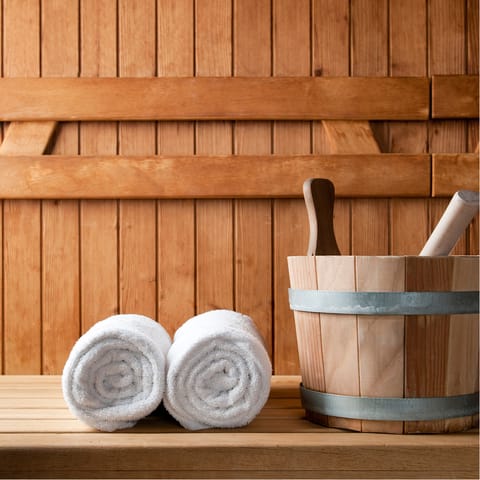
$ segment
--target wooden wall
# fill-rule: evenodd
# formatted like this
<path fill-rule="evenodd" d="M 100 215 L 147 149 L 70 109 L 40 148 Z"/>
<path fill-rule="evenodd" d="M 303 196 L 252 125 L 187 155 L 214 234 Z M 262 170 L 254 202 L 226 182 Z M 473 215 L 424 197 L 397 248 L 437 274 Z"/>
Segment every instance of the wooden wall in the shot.
<path fill-rule="evenodd" d="M 176 327 L 195 313 L 215 308 L 231 308 L 252 315 L 265 339 L 276 373 L 296 373 L 298 366 L 293 320 L 287 297 L 288 280 L 286 256 L 304 254 L 307 246 L 307 219 L 302 199 L 178 200 L 80 200 L 1 200 L 0 232 L 1 248 L 0 368 L 3 373 L 60 373 L 73 342 L 95 322 L 117 312 L 137 312 L 156 318 L 173 333 Z M 430 76 L 434 74 L 478 74 L 478 0 L 0 0 L 0 72 L 3 77 L 102 76 L 148 77 L 155 76 Z M 62 124 L 49 152 L 68 154 L 269 154 L 330 153 L 321 122 L 269 122 L 118 122 Z M 449 199 L 413 198 L 338 199 L 335 212 L 336 235 L 343 254 L 417 254 Z M 383 152 L 473 152 L 478 142 L 478 124 L 473 121 L 437 121 L 433 122 L 374 122 L 374 131 Z M 456 253 L 478 253 L 478 220 L 457 245 Z M 8 127 L 0 124 L 0 139 Z"/>

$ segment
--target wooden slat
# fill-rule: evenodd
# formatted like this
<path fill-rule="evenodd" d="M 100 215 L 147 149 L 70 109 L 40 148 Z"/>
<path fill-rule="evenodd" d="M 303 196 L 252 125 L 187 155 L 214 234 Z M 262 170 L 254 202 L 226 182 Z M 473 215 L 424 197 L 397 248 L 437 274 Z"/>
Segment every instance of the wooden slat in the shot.
<path fill-rule="evenodd" d="M 40 201 L 4 201 L 3 206 L 3 339 L 4 344 L 3 357 L 3 373 L 40 373 L 41 369 L 41 213 Z M 3 2 L 3 74 L 15 83 L 16 77 L 37 76 L 40 72 L 40 3 L 35 0 L 30 0 L 23 2 L 7 1 Z M 39 153 L 39 145 L 31 143 L 35 153 Z M 44 141 L 40 146 L 42 152 L 46 145 Z M 2 149 L 7 148 L 8 144 L 2 143 Z"/>
<path fill-rule="evenodd" d="M 156 283 L 156 201 L 121 200 L 119 204 L 119 256 L 119 309 L 121 313 L 129 313 L 133 312 L 155 318 L 157 310 Z M 119 0 L 118 5 L 118 17 L 119 21 L 118 36 L 118 72 L 121 77 L 153 77 L 156 72 L 156 34 L 155 0 L 148 0 L 139 3 L 126 0 Z M 118 139 L 120 154 L 137 154 L 150 155 L 156 153 L 156 126 L 154 122 L 120 122 Z"/>
<path fill-rule="evenodd" d="M 272 203 L 270 199 L 242 199 L 234 202 L 235 290 L 235 309 L 251 316 L 255 322 L 264 340 L 268 353 L 272 355 L 273 332 L 272 285 Z M 234 4 L 234 40 L 235 52 L 233 60 L 235 76 L 265 76 L 271 73 L 271 0 L 236 0 Z M 271 153 L 272 145 L 272 123 L 256 121 L 248 122 L 237 121 L 234 128 L 234 153 L 245 155 L 267 155 Z"/>
<path fill-rule="evenodd" d="M 304 201 L 299 199 L 289 200 L 277 200 L 273 201 L 273 276 L 274 332 L 282 332 L 274 335 L 274 361 L 275 373 L 295 374 L 299 372 L 298 352 L 295 337 L 293 313 L 289 307 L 288 298 L 286 294 L 289 284 L 286 258 L 290 255 L 300 255 L 304 253 L 308 242 L 308 225 Z M 310 0 L 274 0 L 272 4 L 272 72 L 277 78 L 311 74 Z M 311 122 L 298 122 L 274 121 L 272 144 L 274 153 L 284 155 L 311 154 Z M 297 181 L 299 187 L 307 177 Z"/>
<path fill-rule="evenodd" d="M 479 159 L 478 154 L 470 153 L 465 153 L 461 154 L 432 154 L 432 195 L 435 197 L 452 196 L 456 191 L 464 189 L 478 191 L 479 185 Z"/>
<path fill-rule="evenodd" d="M 432 78 L 432 118 L 478 118 L 479 114 L 479 79 L 478 75 L 450 75 L 442 76 L 434 75 Z"/>
<path fill-rule="evenodd" d="M 427 78 L 312 78 L 306 77 L 286 78 L 197 78 L 84 78 L 0 79 L 0 120 L 147 120 L 156 119 L 160 120 L 269 119 L 324 119 L 373 120 L 390 119 L 419 120 L 428 118 L 429 87 Z"/>
<path fill-rule="evenodd" d="M 118 312 L 118 268 L 117 264 L 118 232 L 117 202 L 112 200 L 80 201 L 80 285 L 81 296 L 80 300 L 81 326 L 82 333 L 89 329 L 94 323 Z M 99 2 L 95 0 L 81 0 L 80 5 L 80 34 L 81 76 L 87 77 L 108 76 L 116 75 L 117 36 L 116 31 L 117 0 L 108 0 Z M 80 126 L 80 151 L 81 155 L 109 154 L 113 155 L 117 153 L 117 124 L 113 122 L 83 122 Z"/>
<path fill-rule="evenodd" d="M 220 308 L 235 309 L 234 301 L 233 202 L 229 200 L 216 201 L 206 200 L 198 200 L 196 204 L 196 304 L 197 313 Z M 196 3 L 195 14 L 195 30 L 196 34 L 195 51 L 196 62 L 195 67 L 196 80 L 202 81 L 205 76 L 225 76 L 232 73 L 232 26 L 233 14 L 232 3 L 219 0 L 205 0 Z M 209 123 L 201 122 L 196 123 L 196 152 L 200 154 L 231 154 L 233 145 L 233 126 L 231 122 L 218 121 Z M 236 179 L 226 177 L 222 180 L 227 188 L 234 185 Z"/>
<path fill-rule="evenodd" d="M 312 50 L 313 72 L 315 76 L 349 76 L 349 66 L 350 9 L 350 0 L 314 0 L 312 6 L 312 26 L 316 41 L 312 42 Z M 350 254 L 351 242 L 351 199 L 340 199 L 335 202 L 334 209 L 334 226 L 337 243 L 342 254 Z M 312 153 L 321 154 L 333 153 L 330 142 L 327 137 L 327 133 L 323 122 L 313 122 L 312 130 Z"/>
<path fill-rule="evenodd" d="M 157 317 L 162 324 L 172 335 L 183 322 L 195 314 L 195 200 L 158 200 L 157 208 Z M 157 72 L 159 76 L 192 76 L 194 67 L 194 3 L 190 0 L 162 0 L 157 3 Z M 193 154 L 195 149 L 194 130 L 194 122 L 158 122 L 157 127 L 157 150 L 159 154 Z"/>
<path fill-rule="evenodd" d="M 335 183 L 337 196 L 374 197 L 407 196 L 430 196 L 430 157 L 426 155 L 372 155 L 331 155 L 203 156 L 153 156 L 149 157 L 109 156 L 56 156 L 0 157 L 0 197 L 5 198 L 180 198 L 290 197 L 301 197 L 304 178 L 313 177 L 327 177 Z"/>
<path fill-rule="evenodd" d="M 79 201 L 70 201 L 44 200 L 42 204 L 41 220 L 42 238 L 42 373 L 51 374 L 61 373 L 69 353 L 79 334 L 80 322 L 79 241 Z M 79 68 L 79 31 L 78 2 L 74 0 L 63 2 L 41 2 L 42 35 L 41 40 L 41 75 L 47 77 L 76 76 Z M 78 154 L 79 137 L 77 123 L 59 124 L 58 130 L 52 150 L 53 154 Z"/>

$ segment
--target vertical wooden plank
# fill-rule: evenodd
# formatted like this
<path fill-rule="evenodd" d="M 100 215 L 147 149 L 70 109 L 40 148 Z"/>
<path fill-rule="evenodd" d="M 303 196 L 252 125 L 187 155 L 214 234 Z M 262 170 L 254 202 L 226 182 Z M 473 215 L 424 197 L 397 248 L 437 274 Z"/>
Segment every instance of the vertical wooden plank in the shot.
<path fill-rule="evenodd" d="M 41 260 L 40 249 L 40 203 L 36 201 L 3 201 L 3 208 L 3 276 L 4 350 L 3 355 L 4 359 L 3 372 L 7 374 L 41 374 Z M 39 76 L 39 65 L 40 52 L 39 37 L 40 14 L 38 1 L 32 0 L 20 3 L 14 0 L 3 0 L 3 73 L 5 77 L 28 76 Z"/>
<path fill-rule="evenodd" d="M 425 76 L 427 72 L 426 56 L 427 52 L 427 3 L 423 0 L 407 0 L 402 2 L 390 1 L 389 22 L 390 54 L 389 59 L 390 75 L 395 76 Z M 390 253 L 394 255 L 417 255 L 425 243 L 428 235 L 428 200 L 422 199 L 405 199 L 393 198 L 390 203 Z M 397 153 L 415 153 L 426 152 L 428 139 L 427 122 L 389 122 L 389 151 Z"/>
<path fill-rule="evenodd" d="M 316 76 L 349 76 L 349 39 L 350 35 L 349 20 L 349 0 L 313 0 L 312 8 L 313 38 L 312 48 L 313 52 L 313 71 Z M 350 254 L 351 236 L 350 228 L 351 220 L 350 216 L 351 206 L 351 199 L 337 199 L 334 205 L 334 226 L 337 243 L 341 252 L 345 254 Z M 329 141 L 326 137 L 322 122 L 313 122 L 313 130 L 312 134 L 313 144 L 313 153 L 320 154 L 326 154 L 330 153 Z"/>
<path fill-rule="evenodd" d="M 264 339 L 268 351 L 272 356 L 272 233 L 272 200 L 251 199 L 253 200 L 235 200 L 235 207 L 235 309 L 251 316 Z M 234 76 L 269 76 L 271 72 L 271 0 L 234 0 Z M 243 122 L 239 121 L 235 123 L 234 138 L 234 154 L 271 154 L 272 122 Z"/>
<path fill-rule="evenodd" d="M 479 75 L 479 2 L 475 0 L 467 0 L 467 68 L 467 74 Z M 480 252 L 479 218 L 478 214 L 469 226 L 468 239 L 468 253 L 471 255 L 478 255 Z M 478 152 L 479 138 L 479 120 L 467 120 L 467 152 Z"/>
<path fill-rule="evenodd" d="M 157 318 L 171 334 L 186 320 L 195 314 L 195 200 L 159 200 L 157 206 L 157 221 L 158 225 L 157 242 L 158 299 Z M 192 76 L 194 72 L 194 2 L 190 0 L 158 0 L 157 5 L 157 63 L 159 76 Z M 194 122 L 158 122 L 158 154 L 194 154 Z"/>
<path fill-rule="evenodd" d="M 156 319 L 156 201 L 127 200 L 119 202 L 119 276 L 120 312 L 139 313 Z M 156 9 L 155 0 L 148 0 L 141 2 L 131 2 L 127 0 L 120 0 L 118 4 L 119 12 L 119 48 L 118 67 L 119 75 L 125 77 L 150 77 L 156 75 Z M 156 154 L 156 122 L 121 122 L 119 126 L 119 154 Z"/>
<path fill-rule="evenodd" d="M 43 373 L 52 374 L 59 374 L 80 331 L 79 292 L 79 201 L 67 201 L 45 200 L 42 204 L 42 349 Z M 53 0 L 42 3 L 42 42 L 41 46 L 42 58 L 42 76 L 63 76 L 76 77 L 79 71 L 78 42 L 79 9 L 78 0 Z M 78 123 L 69 123 L 60 125 L 52 153 L 59 154 L 78 154 Z"/>
<path fill-rule="evenodd" d="M 303 200 L 298 199 L 288 200 L 274 200 L 273 211 L 273 239 L 274 251 L 273 256 L 274 282 L 274 354 L 275 374 L 293 374 L 299 371 L 297 346 L 295 340 L 293 315 L 289 308 L 287 291 L 288 283 L 287 256 L 305 254 L 308 243 L 308 225 L 306 212 Z M 310 75 L 311 70 L 310 31 L 310 2 L 306 0 L 273 0 L 273 72 L 275 76 L 300 76 Z M 311 124 L 307 122 L 280 122 L 274 122 L 273 141 L 274 154 L 298 154 L 311 152 Z"/>
<path fill-rule="evenodd" d="M 303 385 L 309 389 L 325 392 L 325 378 L 323 360 L 322 338 L 320 314 L 306 312 L 294 311 L 296 336 L 298 345 L 299 359 Z M 317 290 L 317 284 L 316 260 L 315 256 L 298 256 L 294 257 L 288 257 L 288 264 L 290 283 L 291 288 L 298 289 Z M 323 415 L 307 411 L 307 418 L 323 424 L 328 425 L 328 418 Z"/>
<path fill-rule="evenodd" d="M 465 46 L 466 42 L 465 1 L 437 0 L 431 0 L 429 4 L 429 76 L 445 74 L 463 74 L 467 71 L 465 61 L 466 55 Z M 466 125 L 464 120 L 432 121 L 431 123 L 429 144 L 431 153 L 457 153 L 466 151 Z"/>
<path fill-rule="evenodd" d="M 81 329 L 82 333 L 89 329 L 96 322 L 118 312 L 118 278 L 117 261 L 118 247 L 117 240 L 118 232 L 117 201 L 90 200 L 80 202 L 81 292 Z M 98 2 L 94 0 L 83 0 L 80 5 L 81 43 L 80 47 L 81 63 L 81 77 L 115 77 L 117 70 L 117 1 L 113 0 Z M 117 122 L 82 122 L 80 129 L 80 153 L 84 155 L 105 154 L 117 154 Z"/>
<path fill-rule="evenodd" d="M 234 308 L 233 263 L 233 202 L 229 200 L 198 200 L 197 205 L 196 227 L 197 233 L 197 311 L 201 312 L 217 308 Z M 229 76 L 232 72 L 232 0 L 203 0 L 196 3 L 196 76 Z M 209 122 L 207 123 L 198 123 L 196 127 L 196 154 L 225 154 L 232 153 L 232 122 Z"/>
<path fill-rule="evenodd" d="M 372 397 L 403 397 L 404 393 L 404 316 L 357 316 L 358 328 L 359 370 L 360 392 L 361 396 Z M 356 257 L 356 288 L 358 292 L 379 291 L 405 291 L 405 257 L 369 257 Z M 374 421 L 362 420 L 362 431 L 369 432 L 403 433 L 403 421 Z"/>
<path fill-rule="evenodd" d="M 444 315 L 436 315 L 434 316 L 410 316 L 405 318 L 405 397 L 440 396 L 446 396 L 445 384 L 447 365 L 449 330 L 449 317 Z M 446 291 L 450 290 L 454 257 L 406 257 L 406 291 Z M 432 421 L 404 422 L 404 433 L 438 431 L 444 430 L 445 420 Z"/>
<path fill-rule="evenodd" d="M 359 374 L 357 319 L 356 315 L 343 315 L 321 314 L 321 329 L 322 347 L 324 362 L 325 388 L 327 392 L 345 395 L 360 395 Z M 355 256 L 316 256 L 317 286 L 318 290 L 355 291 L 356 287 L 355 268 Z M 361 431 L 362 420 L 328 417 L 328 425 L 332 427 L 345 428 Z"/>
<path fill-rule="evenodd" d="M 479 354 L 479 330 L 478 313 L 469 315 L 452 315 L 450 318 L 447 361 L 446 396 L 459 395 L 478 392 L 479 384 L 478 370 Z M 451 291 L 479 291 L 479 258 L 459 256 L 454 259 L 451 287 Z M 478 423 L 478 415 L 456 419 L 446 420 L 446 428 L 450 431 L 456 431 L 468 429 Z"/>
<path fill-rule="evenodd" d="M 351 23 L 352 27 L 351 44 L 351 75 L 356 76 L 388 76 L 388 41 L 387 0 L 351 0 Z M 389 220 L 389 208 L 387 200 L 371 199 L 353 200 L 352 207 L 352 253 L 359 255 L 379 255 L 388 254 L 389 242 L 389 234 L 388 230 Z M 386 140 L 388 129 L 384 123 L 371 124 L 382 151 L 385 151 Z"/>

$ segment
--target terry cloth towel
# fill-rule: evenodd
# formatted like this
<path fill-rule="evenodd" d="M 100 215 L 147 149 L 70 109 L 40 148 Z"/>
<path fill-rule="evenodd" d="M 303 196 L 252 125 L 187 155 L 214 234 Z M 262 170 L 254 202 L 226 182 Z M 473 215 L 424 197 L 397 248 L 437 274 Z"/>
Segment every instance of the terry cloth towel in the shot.
<path fill-rule="evenodd" d="M 191 318 L 176 331 L 173 343 L 167 355 L 167 378 L 164 405 L 170 414 L 185 428 L 195 430 L 213 427 L 240 427 L 250 423 L 263 407 L 269 395 L 272 367 L 261 337 L 252 320 L 248 316 L 229 310 L 214 310 Z"/>
<path fill-rule="evenodd" d="M 70 409 L 75 416 L 90 426 L 100 430 L 110 432 L 119 429 L 131 427 L 140 419 L 149 414 L 158 407 L 162 399 L 165 385 L 166 355 L 171 344 L 170 336 L 161 325 L 148 317 L 132 314 L 114 315 L 97 323 L 76 342 L 64 367 L 62 379 L 63 395 Z"/>

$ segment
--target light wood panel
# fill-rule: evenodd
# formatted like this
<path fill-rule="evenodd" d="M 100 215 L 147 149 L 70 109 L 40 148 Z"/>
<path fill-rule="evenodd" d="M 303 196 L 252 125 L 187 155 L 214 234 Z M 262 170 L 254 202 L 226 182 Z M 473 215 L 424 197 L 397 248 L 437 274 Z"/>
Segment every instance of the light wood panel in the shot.
<path fill-rule="evenodd" d="M 118 244 L 118 206 L 116 200 L 106 201 L 89 200 L 80 202 L 80 280 L 81 328 L 82 334 L 95 323 L 118 312 L 118 268 L 117 264 Z M 81 33 L 80 31 L 81 77 L 98 77 L 115 75 L 117 69 L 116 0 L 110 0 L 99 2 L 95 0 L 83 0 L 80 5 Z M 117 151 L 117 124 L 113 122 L 82 122 L 80 126 L 80 155 L 115 155 Z"/>
<path fill-rule="evenodd" d="M 49 374 L 57 374 L 61 372 L 69 353 L 79 334 L 80 327 L 79 280 L 79 201 L 59 200 L 42 201 L 42 372 Z M 76 76 L 78 72 L 79 59 L 78 36 L 78 0 L 42 2 L 41 72 L 43 77 Z M 52 154 L 78 154 L 78 124 L 70 123 L 58 125 Z"/>
<path fill-rule="evenodd" d="M 288 304 L 287 290 L 289 283 L 288 278 L 287 257 L 291 255 L 300 255 L 306 252 L 308 244 L 308 223 L 303 200 L 273 200 L 273 248 L 274 318 L 274 330 L 283 334 L 274 338 L 274 358 L 276 373 L 297 373 L 299 366 L 293 317 Z M 277 77 L 307 75 L 311 74 L 310 41 L 310 15 L 310 2 L 306 0 L 274 0 L 273 5 L 272 21 L 273 35 L 273 74 Z M 311 152 L 311 124 L 307 122 L 275 122 L 273 129 L 273 153 L 278 154 L 307 154 Z M 303 184 L 305 177 L 297 182 L 298 188 Z"/>
<path fill-rule="evenodd" d="M 119 307 L 121 313 L 136 313 L 145 315 L 151 318 L 156 318 L 157 303 L 156 274 L 156 204 L 154 200 L 148 201 L 128 200 L 119 202 Z M 119 45 L 118 72 L 121 77 L 153 77 L 156 73 L 156 45 L 155 40 L 156 30 L 155 1 L 133 2 L 122 0 L 118 3 L 118 16 L 119 22 L 118 39 Z M 141 153 L 147 155 L 156 153 L 156 126 L 154 122 L 121 122 L 119 126 L 119 154 Z"/>
<path fill-rule="evenodd" d="M 233 309 L 235 305 L 234 292 L 233 221 L 233 202 L 229 200 L 214 201 L 210 200 L 198 200 L 196 208 L 196 232 L 197 236 L 196 253 L 197 283 L 196 287 L 197 313 L 220 308 Z M 196 36 L 196 78 L 207 76 L 224 76 L 232 74 L 232 3 L 220 0 L 206 0 L 196 4 L 195 16 Z M 198 122 L 196 126 L 196 153 L 232 154 L 233 141 L 232 123 L 228 122 L 218 122 L 206 123 Z M 222 181 L 228 188 L 234 184 L 231 178 L 225 177 Z M 201 176 L 197 168 L 197 175 Z"/>
<path fill-rule="evenodd" d="M 479 112 L 479 77 L 473 75 L 451 76 L 440 76 L 434 75 L 432 78 L 432 118 L 478 118 Z"/>
<path fill-rule="evenodd" d="M 197 78 L 171 79 L 167 78 L 117 79 L 18 79 L 13 82 L 9 79 L 0 79 L 0 119 L 5 121 L 52 120 L 181 120 L 250 119 L 254 120 L 283 119 L 380 119 L 426 119 L 428 115 L 429 90 L 428 79 L 420 78 L 401 79 L 397 78 L 302 78 L 302 73 L 296 71 L 297 78 Z M 133 68 L 131 55 L 121 64 L 121 68 Z M 230 75 L 230 68 L 217 75 L 223 77 Z M 199 30 L 201 36 L 205 30 L 202 24 Z M 127 45 L 122 45 L 120 51 L 124 52 Z M 213 56 L 212 61 L 219 62 L 219 58 Z M 197 45 L 197 56 L 202 44 Z M 152 53 L 143 50 L 143 55 Z M 212 72 L 203 76 L 213 76 Z M 286 19 L 287 26 L 291 19 Z"/>
<path fill-rule="evenodd" d="M 451 2 L 447 0 L 431 0 L 429 12 L 429 67 L 428 72 L 429 76 L 440 75 L 451 75 L 464 74 L 466 69 L 466 62 L 465 2 Z M 429 149 L 431 153 L 461 153 L 466 151 L 466 124 L 464 120 L 437 120 L 429 127 Z M 447 205 L 447 200 L 433 199 L 430 203 L 430 218 L 429 233 L 434 228 Z M 467 250 L 467 233 L 461 237 L 452 254 L 464 254 Z"/>
<path fill-rule="evenodd" d="M 428 196 L 430 189 L 430 157 L 426 155 L 352 155 L 324 156 L 297 155 L 253 156 L 160 156 L 156 157 L 128 156 L 90 156 L 78 157 L 66 156 L 0 157 L 0 171 L 3 177 L 0 194 L 4 198 L 223 198 L 248 197 L 302 197 L 302 185 L 305 178 L 314 177 L 328 177 L 334 182 L 337 196 L 375 197 L 404 196 Z M 180 175 L 183 182 L 177 181 Z"/>
<path fill-rule="evenodd" d="M 41 224 L 40 201 L 3 201 L 3 355 L 4 359 L 3 373 L 41 373 Z M 7 77 L 38 76 L 40 71 L 40 54 L 39 33 L 40 17 L 39 4 L 35 1 L 28 1 L 21 4 L 12 0 L 4 0 L 3 5 L 3 75 Z"/>
<path fill-rule="evenodd" d="M 434 154 L 432 157 L 432 195 L 441 197 L 444 196 L 451 197 L 457 190 L 470 190 L 477 191 L 479 187 L 479 159 L 477 154 L 467 153 L 462 154 Z"/>
<path fill-rule="evenodd" d="M 261 333 L 268 351 L 271 357 L 273 339 L 272 316 L 272 200 L 246 199 L 235 201 L 234 208 L 235 289 L 235 309 L 251 316 Z M 268 76 L 271 72 L 271 0 L 236 0 L 233 5 L 234 9 L 234 50 L 233 55 L 235 76 Z M 236 121 L 234 129 L 234 153 L 243 155 L 256 154 L 270 155 L 272 146 L 272 122 L 248 122 Z M 257 295 L 260 290 L 263 295 Z"/>
<path fill-rule="evenodd" d="M 157 202 L 157 318 L 171 334 L 186 320 L 195 314 L 195 200 L 178 199 Z M 189 0 L 162 0 L 157 3 L 157 67 L 159 76 L 192 76 L 194 67 L 194 4 Z M 160 154 L 193 154 L 195 149 L 194 130 L 194 122 L 159 122 L 157 126 L 157 149 Z"/>
<path fill-rule="evenodd" d="M 390 44 L 389 61 L 389 73 L 393 76 L 427 76 L 427 70 L 427 34 L 425 27 L 427 20 L 427 3 L 422 0 L 406 0 L 399 2 L 390 2 L 389 27 L 389 40 Z M 393 255 L 415 255 L 420 252 L 427 239 L 428 231 L 428 199 L 418 199 L 391 198 L 389 208 L 390 233 L 389 246 L 389 252 Z M 428 140 L 427 122 L 389 122 L 388 135 L 389 152 L 396 153 L 426 152 Z M 412 55 L 412 51 L 416 51 L 416 55 Z M 415 228 L 410 227 L 415 223 Z"/>
<path fill-rule="evenodd" d="M 365 0 L 352 0 L 351 5 L 352 38 L 351 51 L 351 75 L 356 76 L 362 75 L 383 76 L 388 74 L 388 61 L 387 40 L 388 36 L 387 11 L 387 0 L 381 0 L 373 2 Z M 389 219 L 388 215 L 389 207 L 387 200 L 365 200 L 353 202 L 352 207 L 352 253 L 358 255 L 381 255 L 388 254 L 389 242 Z M 373 132 L 381 151 L 385 151 L 388 135 L 388 127 L 383 124 L 372 125 Z M 374 142 L 370 142 L 368 149 L 374 149 Z"/>
<path fill-rule="evenodd" d="M 312 4 L 312 68 L 314 76 L 348 76 L 350 72 L 349 58 L 350 20 L 350 0 L 314 0 Z M 334 228 L 337 243 L 341 252 L 345 254 L 351 254 L 351 199 L 336 199 L 334 207 Z M 324 127 L 324 122 L 313 122 L 312 129 L 312 153 L 321 154 L 332 153 L 332 144 L 327 137 L 327 132 Z M 331 131 L 333 127 L 331 122 L 329 122 Z"/>

